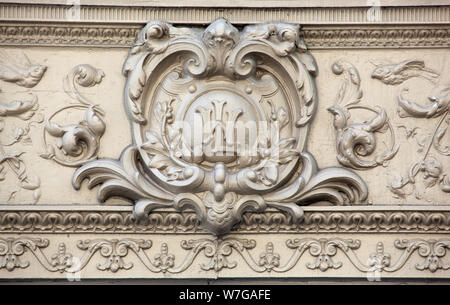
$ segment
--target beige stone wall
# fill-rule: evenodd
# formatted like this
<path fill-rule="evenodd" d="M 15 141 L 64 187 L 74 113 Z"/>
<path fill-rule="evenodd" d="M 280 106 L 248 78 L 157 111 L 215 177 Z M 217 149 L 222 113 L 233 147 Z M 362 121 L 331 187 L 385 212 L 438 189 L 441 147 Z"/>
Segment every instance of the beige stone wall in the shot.
<path fill-rule="evenodd" d="M 70 8 L 40 1 L 32 5 L 11 1 L 0 6 L 0 159 L 0 279 L 64 279 L 72 277 L 84 279 L 127 279 L 140 278 L 195 279 L 261 278 L 270 279 L 306 278 L 357 278 L 381 281 L 385 278 L 410 279 L 447 279 L 450 217 L 449 109 L 450 105 L 450 20 L 446 3 L 410 3 L 411 8 L 397 2 L 381 9 L 382 19 L 372 22 L 366 20 L 368 7 L 358 3 L 345 8 L 329 7 L 324 1 L 312 1 L 305 7 L 297 7 L 292 1 L 270 2 L 265 11 L 250 7 L 245 12 L 232 7 L 206 9 L 201 1 L 191 8 L 136 7 L 105 6 L 81 5 L 81 20 L 68 20 L 64 17 Z M 79 166 L 66 166 L 51 159 L 46 144 L 54 144 L 59 160 L 72 160 L 57 149 L 57 137 L 51 136 L 45 128 L 47 119 L 61 125 L 79 124 L 87 107 L 61 108 L 74 104 L 81 105 L 79 94 L 104 111 L 105 132 L 97 138 L 98 149 L 91 159 L 117 159 L 133 139 L 124 103 L 124 90 L 127 80 L 121 72 L 137 33 L 148 20 L 161 19 L 185 26 L 211 23 L 219 16 L 238 26 L 276 20 L 300 24 L 302 37 L 317 65 L 318 72 L 315 78 L 318 104 L 304 149 L 313 155 L 320 169 L 337 166 L 352 170 L 366 183 L 369 192 L 366 200 L 345 206 L 334 206 L 323 200 L 303 208 L 306 216 L 296 222 L 284 212 L 271 208 L 260 214 L 246 213 L 228 234 L 218 237 L 207 232 L 192 211 L 179 212 L 168 209 L 153 212 L 144 220 L 137 223 L 133 216 L 133 203 L 117 195 L 100 204 L 97 198 L 98 185 L 89 190 L 85 180 L 80 190 L 74 190 L 71 177 Z M 329 109 L 339 103 L 338 96 L 359 88 L 363 94 L 355 109 L 349 108 L 350 114 L 346 128 L 340 131 L 369 132 L 376 142 L 376 149 L 366 156 L 356 154 L 352 164 L 337 161 L 337 156 L 349 156 L 343 146 L 355 147 L 335 126 L 337 118 Z M 87 87 L 77 86 L 77 93 L 64 85 L 64 78 L 72 79 L 71 70 L 78 65 L 90 65 L 99 78 Z M 46 69 L 33 86 L 13 78 L 15 72 L 20 79 L 32 65 L 45 65 Z M 359 73 L 357 86 L 345 75 L 349 68 Z M 380 127 L 369 126 L 381 111 L 386 115 Z M 338 62 L 345 68 L 342 74 L 334 73 L 332 68 Z M 358 160 L 380 162 L 366 167 L 357 165 Z M 23 110 L 27 103 L 33 103 L 29 110 Z M 124 11 L 122 15 L 113 12 L 118 8 Z"/>

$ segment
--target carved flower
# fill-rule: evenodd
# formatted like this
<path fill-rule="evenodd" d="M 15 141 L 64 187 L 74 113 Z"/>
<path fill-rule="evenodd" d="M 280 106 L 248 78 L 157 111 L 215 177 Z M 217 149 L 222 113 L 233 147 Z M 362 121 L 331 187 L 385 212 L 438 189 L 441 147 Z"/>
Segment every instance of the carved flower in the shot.
<path fill-rule="evenodd" d="M 148 164 L 149 168 L 154 168 L 164 172 L 166 176 L 167 181 L 181 180 L 184 179 L 183 173 L 183 169 L 175 165 L 171 158 L 169 157 L 169 153 L 165 148 L 158 136 L 154 133 L 150 131 L 146 133 L 147 141 L 140 146 L 152 157 Z"/>
<path fill-rule="evenodd" d="M 281 139 L 280 141 L 273 144 L 272 147 L 261 147 L 258 152 L 262 160 L 255 170 L 259 170 L 260 174 L 259 177 L 262 183 L 268 186 L 273 185 L 277 181 L 278 177 L 278 169 L 279 165 L 285 164 L 291 161 L 295 157 L 299 156 L 299 152 L 293 148 L 296 142 L 294 137 Z"/>
<path fill-rule="evenodd" d="M 258 264 L 261 266 L 265 267 L 267 271 L 271 272 L 274 268 L 279 267 L 280 263 L 280 258 L 279 254 L 275 253 L 274 252 L 274 246 L 272 242 L 268 242 L 266 246 L 266 251 L 260 254 L 260 258 Z"/>

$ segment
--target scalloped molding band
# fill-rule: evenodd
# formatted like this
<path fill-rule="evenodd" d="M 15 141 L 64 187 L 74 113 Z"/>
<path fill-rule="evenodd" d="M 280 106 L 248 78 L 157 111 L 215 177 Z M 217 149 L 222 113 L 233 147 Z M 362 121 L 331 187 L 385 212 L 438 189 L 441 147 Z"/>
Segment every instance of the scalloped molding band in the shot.
<path fill-rule="evenodd" d="M 448 26 L 438 25 L 387 27 L 365 25 L 360 27 L 350 26 L 336 26 L 332 27 L 304 26 L 301 30 L 301 34 L 309 49 L 371 48 L 441 48 L 450 46 L 450 30 Z M 17 23 L 0 23 L 0 45 L 13 46 L 51 46 L 129 48 L 133 43 L 137 34 L 142 27 L 138 25 L 129 25 L 65 24 L 39 24 Z"/>
<path fill-rule="evenodd" d="M 450 207 L 443 206 L 434 208 L 409 206 L 411 207 L 366 207 L 362 208 L 348 207 L 305 207 L 305 218 L 295 223 L 290 216 L 279 212 L 271 211 L 255 214 L 244 214 L 242 223 L 233 228 L 232 233 L 264 233 L 268 232 L 303 233 L 313 232 L 330 233 L 347 233 L 351 232 L 370 233 L 442 233 L 450 231 Z M 149 233 L 160 233 L 170 231 L 188 233 L 204 233 L 194 212 L 179 213 L 166 211 L 153 212 L 145 219 L 137 221 L 132 213 L 132 208 L 128 206 L 111 206 L 107 207 L 95 206 L 47 206 L 43 207 L 11 206 L 0 206 L 0 233 L 128 233 L 132 232 Z"/>

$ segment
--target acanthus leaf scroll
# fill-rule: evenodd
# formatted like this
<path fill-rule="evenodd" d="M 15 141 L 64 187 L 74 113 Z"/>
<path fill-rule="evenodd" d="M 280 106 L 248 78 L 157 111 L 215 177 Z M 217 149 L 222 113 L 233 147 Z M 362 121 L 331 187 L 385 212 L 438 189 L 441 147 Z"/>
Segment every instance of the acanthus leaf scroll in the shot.
<path fill-rule="evenodd" d="M 202 226 L 213 234 L 225 234 L 240 220 L 244 212 L 263 212 L 266 208 L 271 207 L 287 212 L 296 220 L 304 216 L 300 206 L 319 201 L 326 201 L 338 204 L 361 204 L 367 197 L 368 190 L 362 179 L 352 171 L 336 167 L 319 169 L 313 156 L 304 150 L 309 127 L 318 103 L 314 79 L 317 68 L 314 60 L 299 35 L 299 27 L 291 24 L 275 23 L 247 26 L 240 32 L 225 19 L 218 19 L 204 30 L 193 28 L 178 28 L 161 21 L 152 21 L 142 29 L 123 67 L 126 82 L 124 95 L 125 107 L 131 124 L 133 143 L 124 150 L 119 160 L 105 159 L 93 160 L 78 168 L 73 177 L 73 186 L 79 189 L 83 180 L 88 179 L 90 188 L 99 184 L 98 197 L 101 202 L 112 196 L 121 196 L 134 202 L 134 212 L 137 217 L 144 217 L 154 209 L 167 208 L 182 212 L 186 209 L 194 210 Z"/>
<path fill-rule="evenodd" d="M 81 94 L 77 88 L 77 84 L 83 87 L 91 87 L 100 83 L 105 75 L 103 71 L 88 64 L 78 65 L 71 69 L 64 79 L 64 91 L 73 99 L 79 103 L 71 103 L 60 108 L 50 115 L 46 122 L 45 128 L 43 131 L 43 141 L 47 149 L 40 156 L 45 159 L 51 159 L 64 166 L 77 167 L 89 161 L 97 158 L 97 154 L 99 147 L 100 139 L 105 132 L 106 126 L 103 120 L 104 112 L 98 104 L 94 104 Z M 84 111 L 84 118 L 76 124 L 62 125 L 52 121 L 57 115 L 71 109 Z M 49 144 L 48 138 L 47 134 L 57 139 L 55 145 Z"/>
<path fill-rule="evenodd" d="M 386 163 L 394 157 L 398 151 L 399 146 L 395 144 L 395 136 L 392 125 L 384 109 L 379 106 L 372 106 L 360 104 L 363 93 L 360 88 L 361 80 L 358 71 L 351 63 L 341 60 L 339 60 L 332 65 L 333 74 L 345 76 L 337 96 L 336 103 L 327 110 L 333 115 L 333 124 L 336 131 L 336 140 L 337 160 L 344 166 L 360 170 L 373 168 L 381 165 L 386 167 Z M 375 152 L 377 144 L 375 133 L 382 133 L 389 129 L 390 137 L 390 145 L 370 159 L 364 159 L 360 157 L 368 157 Z M 351 116 L 350 111 L 358 109 L 368 112 L 373 112 L 375 115 L 366 121 L 349 122 Z M 383 73 L 379 72 L 376 75 Z"/>

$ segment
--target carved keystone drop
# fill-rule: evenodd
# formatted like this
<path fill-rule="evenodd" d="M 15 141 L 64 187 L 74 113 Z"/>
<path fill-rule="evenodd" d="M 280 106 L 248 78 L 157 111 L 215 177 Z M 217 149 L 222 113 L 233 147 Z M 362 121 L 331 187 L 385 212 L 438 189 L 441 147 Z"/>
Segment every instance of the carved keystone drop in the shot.
<path fill-rule="evenodd" d="M 367 187 L 359 176 L 347 169 L 333 167 L 320 170 L 311 154 L 305 151 L 308 129 L 317 106 L 317 97 L 314 78 L 318 68 L 299 35 L 299 27 L 291 24 L 275 23 L 247 26 L 240 32 L 226 20 L 220 18 L 204 30 L 193 28 L 178 28 L 161 21 L 152 21 L 142 29 L 124 65 L 123 74 L 127 78 L 124 95 L 125 107 L 131 124 L 133 143 L 124 150 L 119 160 L 103 159 L 88 162 L 76 171 L 73 178 L 74 188 L 79 189 L 83 180 L 88 177 L 90 188 L 100 184 L 98 199 L 103 201 L 112 196 L 120 196 L 133 201 L 135 215 L 142 218 L 155 209 L 168 208 L 179 211 L 193 209 L 204 228 L 215 234 L 225 234 L 241 219 L 243 212 L 262 212 L 269 206 L 289 213 L 296 220 L 304 216 L 301 205 L 323 200 L 337 204 L 358 204 L 367 198 Z"/>

